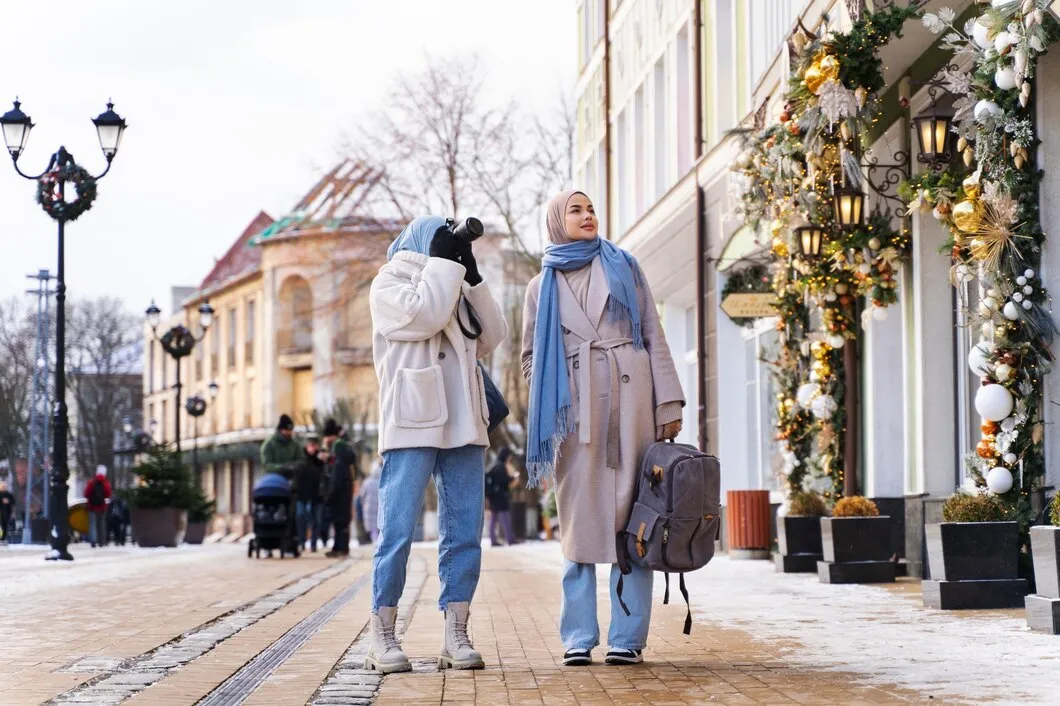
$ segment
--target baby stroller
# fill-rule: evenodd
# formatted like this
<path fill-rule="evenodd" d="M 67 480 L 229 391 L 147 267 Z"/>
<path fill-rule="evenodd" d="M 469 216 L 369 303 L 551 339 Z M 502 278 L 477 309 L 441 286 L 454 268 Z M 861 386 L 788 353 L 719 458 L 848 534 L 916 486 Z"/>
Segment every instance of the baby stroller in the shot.
<path fill-rule="evenodd" d="M 272 550 L 279 550 L 281 559 L 288 553 L 298 558 L 301 548 L 300 543 L 297 539 L 294 495 L 288 480 L 278 473 L 266 474 L 255 486 L 252 495 L 254 536 L 248 544 L 248 557 L 260 557 L 262 550 L 266 550 L 271 557 Z"/>

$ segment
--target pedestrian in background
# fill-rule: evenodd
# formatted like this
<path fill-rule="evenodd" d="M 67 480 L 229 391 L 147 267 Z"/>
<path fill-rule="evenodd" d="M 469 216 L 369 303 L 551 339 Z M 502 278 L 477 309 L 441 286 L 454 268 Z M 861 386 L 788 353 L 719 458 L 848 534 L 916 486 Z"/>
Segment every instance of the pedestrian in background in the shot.
<path fill-rule="evenodd" d="M 261 462 L 265 473 L 279 473 L 289 480 L 293 479 L 294 475 L 303 462 L 303 450 L 301 445 L 294 437 L 294 422 L 287 414 L 281 415 L 275 433 L 263 443 L 260 450 Z"/>
<path fill-rule="evenodd" d="M 107 501 L 111 498 L 112 490 L 106 476 L 107 470 L 104 465 L 99 465 L 96 470 L 96 476 L 87 483 L 84 494 L 87 501 L 90 515 L 90 541 L 93 548 L 97 546 L 106 546 L 108 537 L 108 530 Z"/>
<path fill-rule="evenodd" d="M 527 464 L 531 487 L 555 484 L 562 550 L 566 561 L 563 575 L 560 632 L 565 648 L 564 665 L 579 666 L 591 664 L 591 651 L 600 641 L 597 617 L 596 563 L 611 564 L 611 618 L 607 664 L 640 663 L 650 624 L 653 571 L 635 565 L 624 581 L 629 616 L 621 608 L 615 592 L 619 575 L 615 537 L 630 519 L 641 458 L 653 442 L 674 438 L 680 431 L 684 397 L 651 291 L 634 257 L 599 235 L 597 218 L 591 201 L 582 191 L 564 191 L 550 201 L 546 218 L 549 241 L 542 261 L 543 271 L 529 283 L 525 297 L 522 370 L 531 388 L 528 421 Z"/>
<path fill-rule="evenodd" d="M 317 547 L 320 536 L 320 526 L 322 518 L 322 499 L 321 488 L 324 481 L 324 462 L 321 458 L 320 439 L 314 434 L 307 437 L 301 465 L 295 475 L 295 482 L 297 507 L 296 512 L 297 534 L 301 548 L 305 544 L 307 533 L 311 535 L 310 548 L 312 552 L 317 552 Z"/>
<path fill-rule="evenodd" d="M 373 465 L 371 472 L 366 477 L 361 486 L 359 497 L 361 504 L 365 528 L 372 543 L 376 542 L 380 531 L 379 522 L 379 476 L 381 469 L 381 464 L 377 462 Z"/>
<path fill-rule="evenodd" d="M 499 545 L 496 532 L 499 523 L 504 530 L 506 545 L 511 546 L 514 542 L 510 506 L 510 498 L 512 489 L 518 482 L 518 476 L 511 467 L 512 452 L 506 447 L 501 449 L 497 455 L 495 463 L 487 473 L 485 480 L 485 493 L 491 516 L 489 530 L 491 545 L 495 547 Z"/>
<path fill-rule="evenodd" d="M 335 537 L 331 551 L 326 554 L 330 558 L 341 558 L 349 555 L 350 527 L 352 520 L 355 475 L 358 468 L 356 453 L 348 442 L 340 437 L 342 430 L 333 418 L 325 422 L 324 441 L 330 457 L 330 482 L 328 492 L 325 500 L 335 532 Z"/>
<path fill-rule="evenodd" d="M 130 522 L 130 512 L 127 503 L 119 496 L 115 495 L 111 500 L 108 513 L 108 523 L 110 531 L 114 538 L 115 544 L 123 546 L 126 544 L 129 524 Z"/>
<path fill-rule="evenodd" d="M 0 541 L 8 541 L 8 534 L 16 503 L 15 497 L 8 489 L 7 483 L 0 481 Z"/>

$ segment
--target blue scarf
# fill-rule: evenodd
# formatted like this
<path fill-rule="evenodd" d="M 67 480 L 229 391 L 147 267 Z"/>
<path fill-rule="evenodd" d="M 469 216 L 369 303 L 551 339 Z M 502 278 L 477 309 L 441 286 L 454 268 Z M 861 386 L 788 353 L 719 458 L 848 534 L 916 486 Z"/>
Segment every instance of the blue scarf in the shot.
<path fill-rule="evenodd" d="M 591 241 L 579 241 L 546 247 L 542 263 L 543 273 L 534 332 L 534 349 L 529 410 L 526 466 L 528 470 L 530 487 L 539 487 L 543 481 L 554 476 L 554 459 L 559 447 L 568 434 L 572 432 L 576 421 L 571 409 L 572 401 L 566 365 L 566 353 L 562 337 L 557 286 L 557 271 L 574 271 L 586 266 L 599 256 L 607 279 L 609 294 L 607 306 L 610 317 L 627 316 L 632 325 L 634 347 L 642 349 L 641 321 L 636 288 L 642 276 L 633 257 L 610 242 L 599 237 Z"/>
<path fill-rule="evenodd" d="M 423 216 L 415 219 L 408 224 L 388 248 L 387 259 L 391 261 L 396 253 L 402 251 L 409 251 L 425 255 L 429 255 L 430 246 L 436 231 L 446 224 L 446 219 L 438 216 Z"/>

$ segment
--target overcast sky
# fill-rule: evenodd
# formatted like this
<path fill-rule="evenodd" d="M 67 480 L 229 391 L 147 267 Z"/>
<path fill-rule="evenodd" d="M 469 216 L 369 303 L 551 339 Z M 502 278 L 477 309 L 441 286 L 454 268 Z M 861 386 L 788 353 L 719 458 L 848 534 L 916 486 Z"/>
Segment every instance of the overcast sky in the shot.
<path fill-rule="evenodd" d="M 426 50 L 436 54 L 478 52 L 489 72 L 489 92 L 500 97 L 515 97 L 544 112 L 553 106 L 560 89 L 572 88 L 576 75 L 576 21 L 573 0 L 172 0 L 166 2 L 135 0 L 12 2 L 4 11 L 4 39 L 0 46 L 0 114 L 17 94 L 36 125 L 19 166 L 38 173 L 61 143 L 88 169 L 96 174 L 104 163 L 91 119 L 103 110 L 108 96 L 130 125 L 111 173 L 101 182 L 95 207 L 67 228 L 67 281 L 71 297 L 116 295 L 139 311 L 154 297 L 168 310 L 170 285 L 197 284 L 261 208 L 279 218 L 308 190 L 317 175 L 334 160 L 339 136 L 381 103 L 396 72 L 423 67 Z M 30 283 L 24 276 L 41 268 L 56 269 L 55 225 L 34 202 L 35 187 L 0 162 L 0 297 L 21 293 Z"/>

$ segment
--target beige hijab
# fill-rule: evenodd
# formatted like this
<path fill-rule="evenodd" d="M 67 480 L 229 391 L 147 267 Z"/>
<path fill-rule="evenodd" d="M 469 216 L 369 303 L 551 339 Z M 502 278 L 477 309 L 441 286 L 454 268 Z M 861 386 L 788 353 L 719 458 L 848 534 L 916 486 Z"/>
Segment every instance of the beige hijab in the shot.
<path fill-rule="evenodd" d="M 581 194 L 589 197 L 580 190 L 565 190 L 556 195 L 549 204 L 547 209 L 546 222 L 549 241 L 554 244 L 561 245 L 573 242 L 566 233 L 565 218 L 565 211 L 570 198 L 575 194 Z"/>

